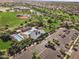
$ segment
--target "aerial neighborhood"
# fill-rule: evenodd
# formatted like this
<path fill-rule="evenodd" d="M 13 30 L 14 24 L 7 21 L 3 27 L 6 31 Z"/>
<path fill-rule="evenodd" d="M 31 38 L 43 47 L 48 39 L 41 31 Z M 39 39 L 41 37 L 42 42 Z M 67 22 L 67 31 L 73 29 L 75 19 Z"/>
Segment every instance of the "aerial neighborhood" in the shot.
<path fill-rule="evenodd" d="M 1 0 L 0 3 L 0 59 L 79 59 L 79 2 L 65 2 L 41 1 L 21 0 L 15 1 L 17 0 Z"/>

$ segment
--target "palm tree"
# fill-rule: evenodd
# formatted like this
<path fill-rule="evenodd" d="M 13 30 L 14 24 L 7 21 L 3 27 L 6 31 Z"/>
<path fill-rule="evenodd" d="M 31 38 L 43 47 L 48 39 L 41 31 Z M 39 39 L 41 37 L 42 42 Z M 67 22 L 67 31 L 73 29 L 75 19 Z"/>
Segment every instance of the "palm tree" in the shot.
<path fill-rule="evenodd" d="M 60 48 L 60 52 L 64 57 L 66 55 L 65 50 L 61 49 Z"/>
<path fill-rule="evenodd" d="M 34 52 L 32 58 L 33 59 L 41 59 L 41 57 L 39 55 L 38 56 L 36 52 Z"/>
<path fill-rule="evenodd" d="M 9 24 L 5 25 L 5 29 L 8 29 L 9 25 L 7 25 Z"/>
<path fill-rule="evenodd" d="M 48 41 L 48 47 L 54 50 L 56 50 L 55 45 L 53 42 Z"/>
<path fill-rule="evenodd" d="M 65 44 L 65 48 L 69 49 L 70 45 L 69 47 L 69 44 Z"/>
<path fill-rule="evenodd" d="M 48 45 L 52 44 L 50 43 L 52 42 L 48 41 Z"/>
<path fill-rule="evenodd" d="M 23 26 L 23 23 L 21 23 L 20 26 Z"/>
<path fill-rule="evenodd" d="M 68 30 L 70 28 L 67 22 L 66 22 L 65 26 Z"/>
<path fill-rule="evenodd" d="M 36 56 L 36 52 L 34 52 L 32 58 L 32 59 L 36 59 L 37 57 Z"/>
<path fill-rule="evenodd" d="M 58 40 L 53 39 L 53 42 L 58 46 L 60 46 L 60 44 Z"/>
<path fill-rule="evenodd" d="M 41 57 L 39 56 L 35 59 L 41 59 Z"/>

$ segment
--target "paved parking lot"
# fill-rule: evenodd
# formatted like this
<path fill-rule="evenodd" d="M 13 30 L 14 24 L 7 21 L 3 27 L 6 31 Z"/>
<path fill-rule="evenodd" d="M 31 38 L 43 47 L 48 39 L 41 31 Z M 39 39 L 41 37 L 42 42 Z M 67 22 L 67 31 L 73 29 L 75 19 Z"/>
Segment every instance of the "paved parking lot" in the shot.
<path fill-rule="evenodd" d="M 79 59 L 79 45 L 77 49 L 78 49 L 78 51 L 74 51 L 72 54 L 70 59 Z"/>
<path fill-rule="evenodd" d="M 64 28 L 59 28 L 61 29 L 56 30 L 56 32 L 50 35 L 45 39 L 47 40 L 43 40 L 40 44 L 29 47 L 28 49 L 20 54 L 15 55 L 14 59 L 32 59 L 32 56 L 33 52 L 37 52 L 38 54 L 36 55 L 41 56 L 41 59 L 60 59 L 56 56 L 61 53 L 59 51 L 61 48 L 65 50 L 67 49 L 64 47 L 66 43 L 71 43 L 69 42 L 73 39 L 70 39 L 73 37 L 74 33 L 78 33 L 79 32 L 73 29 L 68 30 Z M 59 40 L 60 44 L 60 46 L 56 47 L 57 50 L 56 51 L 49 48 L 47 48 L 45 47 L 46 43 L 50 40 L 54 40 L 53 39 Z M 66 34 L 66 31 L 69 31 L 69 33 L 67 32 Z M 65 36 L 64 37 L 64 35 L 65 35 Z"/>

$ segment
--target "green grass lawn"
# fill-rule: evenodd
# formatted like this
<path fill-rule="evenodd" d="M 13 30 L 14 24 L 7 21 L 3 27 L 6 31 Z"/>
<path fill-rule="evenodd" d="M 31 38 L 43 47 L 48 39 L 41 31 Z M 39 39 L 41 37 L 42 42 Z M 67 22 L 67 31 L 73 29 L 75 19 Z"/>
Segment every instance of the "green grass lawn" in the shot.
<path fill-rule="evenodd" d="M 59 21 L 51 24 L 52 28 L 50 30 L 48 27 L 43 29 L 47 32 L 48 32 L 52 31 L 56 28 L 60 26 L 60 22 Z"/>
<path fill-rule="evenodd" d="M 16 17 L 16 13 L 12 12 L 6 12 L 4 13 L 0 13 L 0 27 L 5 27 L 5 25 L 9 25 L 9 27 L 13 27 L 17 26 L 23 22 L 24 21 Z"/>
<path fill-rule="evenodd" d="M 24 22 L 24 21 L 16 17 L 16 13 L 12 12 L 1 12 L 0 15 L 0 28 L 4 28 L 6 26 L 4 25 L 9 25 L 9 28 L 14 28 L 18 26 L 19 25 Z M 0 38 L 0 50 L 6 50 L 10 47 L 12 42 L 11 41 L 5 42 L 3 42 Z"/>
<path fill-rule="evenodd" d="M 0 39 L 0 50 L 7 50 L 11 45 L 12 41 L 4 42 Z"/>

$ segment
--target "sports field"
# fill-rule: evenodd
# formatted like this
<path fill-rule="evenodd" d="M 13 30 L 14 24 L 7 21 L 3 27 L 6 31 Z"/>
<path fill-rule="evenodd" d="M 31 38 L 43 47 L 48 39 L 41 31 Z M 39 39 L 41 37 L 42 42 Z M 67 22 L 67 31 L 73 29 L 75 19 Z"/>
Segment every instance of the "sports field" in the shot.
<path fill-rule="evenodd" d="M 9 28 L 13 28 L 18 26 L 19 25 L 24 21 L 16 17 L 16 13 L 12 12 L 0 12 L 0 28 L 5 28 L 6 25 L 9 25 Z M 5 42 L 3 42 L 0 38 L 0 50 L 4 50 L 8 49 L 11 45 L 12 42 L 11 41 Z"/>
<path fill-rule="evenodd" d="M 1 12 L 0 15 L 0 28 L 3 27 L 5 27 L 5 25 L 9 25 L 9 27 L 13 27 L 17 26 L 23 22 L 23 21 L 16 17 L 16 13 L 12 12 Z"/>

